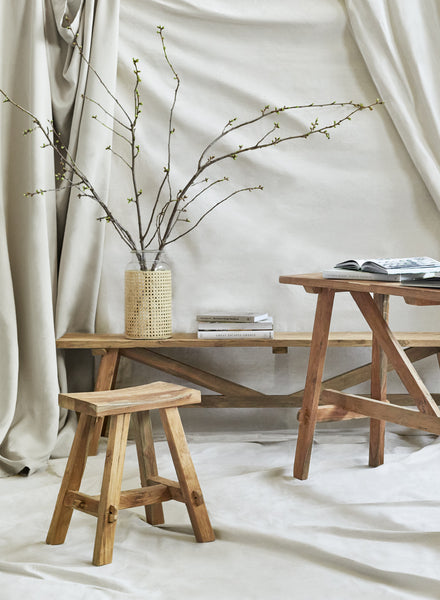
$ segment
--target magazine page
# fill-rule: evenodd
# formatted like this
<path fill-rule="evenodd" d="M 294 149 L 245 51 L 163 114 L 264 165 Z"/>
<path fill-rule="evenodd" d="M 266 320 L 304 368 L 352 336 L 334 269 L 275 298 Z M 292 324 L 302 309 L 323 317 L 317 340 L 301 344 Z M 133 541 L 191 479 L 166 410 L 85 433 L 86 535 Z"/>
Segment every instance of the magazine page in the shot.
<path fill-rule="evenodd" d="M 440 271 L 440 261 L 434 259 L 430 257 L 423 256 L 421 257 L 393 258 L 363 259 L 351 259 L 337 264 L 334 268 L 342 268 L 389 274 L 393 274 L 417 272 L 422 273 Z"/>

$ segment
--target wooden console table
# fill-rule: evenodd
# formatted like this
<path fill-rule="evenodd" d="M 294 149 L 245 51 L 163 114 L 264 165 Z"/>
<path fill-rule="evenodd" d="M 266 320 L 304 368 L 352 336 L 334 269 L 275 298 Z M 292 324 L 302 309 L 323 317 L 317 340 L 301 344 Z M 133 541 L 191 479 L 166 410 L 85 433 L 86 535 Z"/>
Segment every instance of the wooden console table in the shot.
<path fill-rule="evenodd" d="M 318 406 L 320 400 L 337 409 L 341 417 L 362 416 L 370 417 L 370 466 L 378 466 L 384 462 L 384 426 L 386 421 L 440 434 L 440 409 L 413 367 L 410 357 L 403 351 L 399 334 L 393 334 L 388 325 L 389 296 L 401 296 L 409 305 L 424 306 L 440 305 L 440 289 L 405 286 L 401 284 L 379 281 L 339 280 L 323 279 L 320 274 L 280 276 L 281 283 L 303 286 L 306 291 L 318 295 L 306 382 L 303 397 L 294 466 L 294 476 L 305 480 L 308 476 L 315 426 L 322 408 Z M 329 330 L 335 292 L 349 292 L 372 330 L 371 397 L 348 394 L 328 385 L 323 391 L 321 383 L 326 352 L 330 337 Z M 419 411 L 415 411 L 390 402 L 386 392 L 387 359 L 395 369 Z M 426 334 L 414 334 L 422 339 Z"/>

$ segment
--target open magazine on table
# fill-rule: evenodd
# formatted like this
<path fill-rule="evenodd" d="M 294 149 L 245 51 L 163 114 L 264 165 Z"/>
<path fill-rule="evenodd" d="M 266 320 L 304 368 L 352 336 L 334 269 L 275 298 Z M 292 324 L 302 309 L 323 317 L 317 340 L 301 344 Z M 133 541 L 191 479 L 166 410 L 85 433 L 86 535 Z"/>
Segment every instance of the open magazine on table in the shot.
<path fill-rule="evenodd" d="M 420 257 L 397 258 L 359 259 L 351 259 L 340 262 L 334 266 L 335 268 L 386 274 L 424 273 L 429 272 L 438 272 L 440 277 L 440 261 L 426 256 Z"/>

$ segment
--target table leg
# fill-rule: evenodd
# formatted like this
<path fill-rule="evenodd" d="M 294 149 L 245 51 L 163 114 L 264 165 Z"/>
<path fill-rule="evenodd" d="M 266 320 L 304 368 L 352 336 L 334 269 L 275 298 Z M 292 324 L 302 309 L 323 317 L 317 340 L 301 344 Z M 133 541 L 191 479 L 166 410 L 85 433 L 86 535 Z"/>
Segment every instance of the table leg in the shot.
<path fill-rule="evenodd" d="M 116 379 L 120 357 L 119 349 L 112 348 L 106 350 L 104 355 L 102 356 L 98 371 L 95 387 L 95 391 L 103 391 L 113 389 Z M 99 417 L 96 423 L 92 438 L 89 445 L 89 455 L 92 456 L 96 455 L 98 451 L 98 446 L 104 423 L 104 417 Z"/>
<path fill-rule="evenodd" d="M 309 359 L 308 368 L 302 406 L 302 416 L 299 426 L 294 465 L 294 477 L 301 479 L 307 479 L 308 475 L 312 447 L 323 373 L 334 297 L 334 290 L 322 289 L 319 293 L 317 303 Z"/>
<path fill-rule="evenodd" d="M 373 331 L 372 352 L 371 379 L 371 397 L 374 399 L 387 402 L 387 394 L 386 390 L 387 380 L 387 358 L 380 345 L 376 336 Z M 375 467 L 383 464 L 384 460 L 385 426 L 385 421 L 376 419 L 370 419 L 370 426 L 369 466 Z M 374 299 L 385 321 L 388 321 L 389 307 L 389 295 L 375 294 Z"/>
<path fill-rule="evenodd" d="M 389 360 L 393 365 L 402 382 L 415 402 L 420 412 L 430 415 L 440 417 L 440 411 L 422 380 L 413 366 L 407 357 L 401 346 L 391 331 L 370 294 L 363 292 L 350 292 L 352 296 L 378 340 L 382 348 L 386 353 Z"/>

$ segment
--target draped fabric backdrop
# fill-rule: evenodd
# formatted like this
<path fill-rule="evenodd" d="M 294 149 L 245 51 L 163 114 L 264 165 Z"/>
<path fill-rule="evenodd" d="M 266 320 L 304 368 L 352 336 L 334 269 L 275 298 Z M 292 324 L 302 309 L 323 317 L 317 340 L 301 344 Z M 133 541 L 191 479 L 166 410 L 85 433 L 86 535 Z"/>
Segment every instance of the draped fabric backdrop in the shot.
<path fill-rule="evenodd" d="M 368 3 L 358 0 L 345 0 L 354 35 L 372 77 L 400 136 L 435 202 L 440 208 L 440 117 L 437 110 L 440 100 L 440 85 L 438 77 L 440 66 L 440 40 L 437 34 L 440 27 L 440 6 L 436 0 L 429 0 L 421 2 L 376 0 Z"/>
<path fill-rule="evenodd" d="M 0 462 L 3 472 L 15 472 L 42 467 L 55 447 L 59 429 L 65 426 L 65 411 L 60 417 L 56 399 L 58 391 L 57 364 L 54 341 L 56 334 L 68 330 L 93 330 L 102 258 L 103 232 L 95 220 L 99 213 L 90 202 L 70 201 L 69 190 L 48 193 L 42 197 L 23 198 L 23 194 L 39 188 L 51 189 L 55 187 L 53 156 L 50 150 L 41 151 L 42 135 L 22 137 L 22 131 L 30 127 L 30 120 L 10 106 L 3 106 L 1 112 L 3 139 L 1 162 L 2 244 L 1 261 L 2 301 L 1 319 L 4 356 L 2 363 L 2 398 Z M 112 106 L 73 49 L 71 43 L 76 33 L 87 57 L 103 75 L 111 89 L 115 85 L 119 15 L 119 1 L 46 0 L 39 2 L 2 3 L 2 56 L 10 56 L 9 62 L 3 61 L 1 85 L 13 99 L 43 120 L 53 119 L 54 125 L 68 143 L 69 150 L 103 190 L 107 187 L 110 159 L 96 152 L 95 143 L 107 145 L 110 134 L 104 129 L 91 137 L 88 123 L 92 113 L 82 95 L 91 96 L 112 110 Z M 65 387 L 63 363 L 59 361 L 61 384 Z"/>
<path fill-rule="evenodd" d="M 382 95 L 387 107 L 365 112 L 334 132 L 330 141 L 321 136 L 250 154 L 223 166 L 219 174 L 230 178 L 228 191 L 249 185 L 264 185 L 264 191 L 235 198 L 221 206 L 189 236 L 168 247 L 174 282 L 174 331 L 194 331 L 196 312 L 204 309 L 266 310 L 273 315 L 278 330 L 311 330 L 315 302 L 301 290 L 278 285 L 279 274 L 322 270 L 342 259 L 355 256 L 438 255 L 438 128 L 435 72 L 438 14 L 436 3 L 425 0 L 402 0 L 398 2 L 318 0 L 263 3 L 215 0 L 126 0 L 119 6 L 119 0 L 16 0 L 0 4 L 2 61 L 0 87 L 43 119 L 52 119 L 69 140 L 69 148 L 119 216 L 133 225 L 133 210 L 125 201 L 127 172 L 120 160 L 103 150 L 111 143 L 118 149 L 118 140 L 90 117 L 97 109 L 84 100 L 83 93 L 113 111 L 109 97 L 72 50 L 69 23 L 96 69 L 124 103 L 131 107 L 133 83 L 131 59 L 138 56 L 142 73 L 141 93 L 144 104 L 139 136 L 142 158 L 138 180 L 146 198 L 153 197 L 166 163 L 166 130 L 174 82 L 162 54 L 155 26 L 164 24 L 168 52 L 182 80 L 176 111 L 172 177 L 175 188 L 192 173 L 200 151 L 234 117 L 245 119 L 257 114 L 263 106 L 353 100 L 367 103 Z M 99 221 L 95 204 L 63 191 L 26 199 L 24 192 L 54 187 L 54 163 L 49 150 L 40 150 L 41 136 L 22 136 L 30 121 L 10 105 L 0 105 L 0 296 L 1 376 L 0 459 L 3 474 L 42 468 L 51 453 L 65 453 L 73 425 L 57 408 L 57 392 L 78 372 L 76 387 L 91 388 L 91 362 L 87 372 L 78 369 L 85 360 L 82 354 L 75 356 L 76 366 L 66 374 L 63 355 L 56 358 L 55 338 L 67 331 L 123 331 L 123 271 L 129 257 L 114 232 Z M 303 387 L 308 350 L 295 348 L 286 355 L 271 355 L 269 350 L 173 351 L 183 360 L 255 388 L 282 394 Z M 187 429 L 194 432 L 248 432 L 290 430 L 296 426 L 294 411 L 193 409 L 184 415 Z M 438 309 L 410 309 L 396 302 L 391 311 L 391 325 L 398 329 L 438 329 Z M 368 361 L 368 350 L 330 350 L 325 372 L 328 376 Z M 334 330 L 365 330 L 365 325 L 346 297 L 338 298 L 333 326 Z M 318 116 L 322 125 L 335 116 L 314 111 L 286 116 L 283 131 L 309 125 Z M 158 377 L 155 371 L 122 363 L 120 384 L 144 382 Z M 437 384 L 437 366 L 433 358 L 422 365 L 422 374 L 433 389 Z"/>

